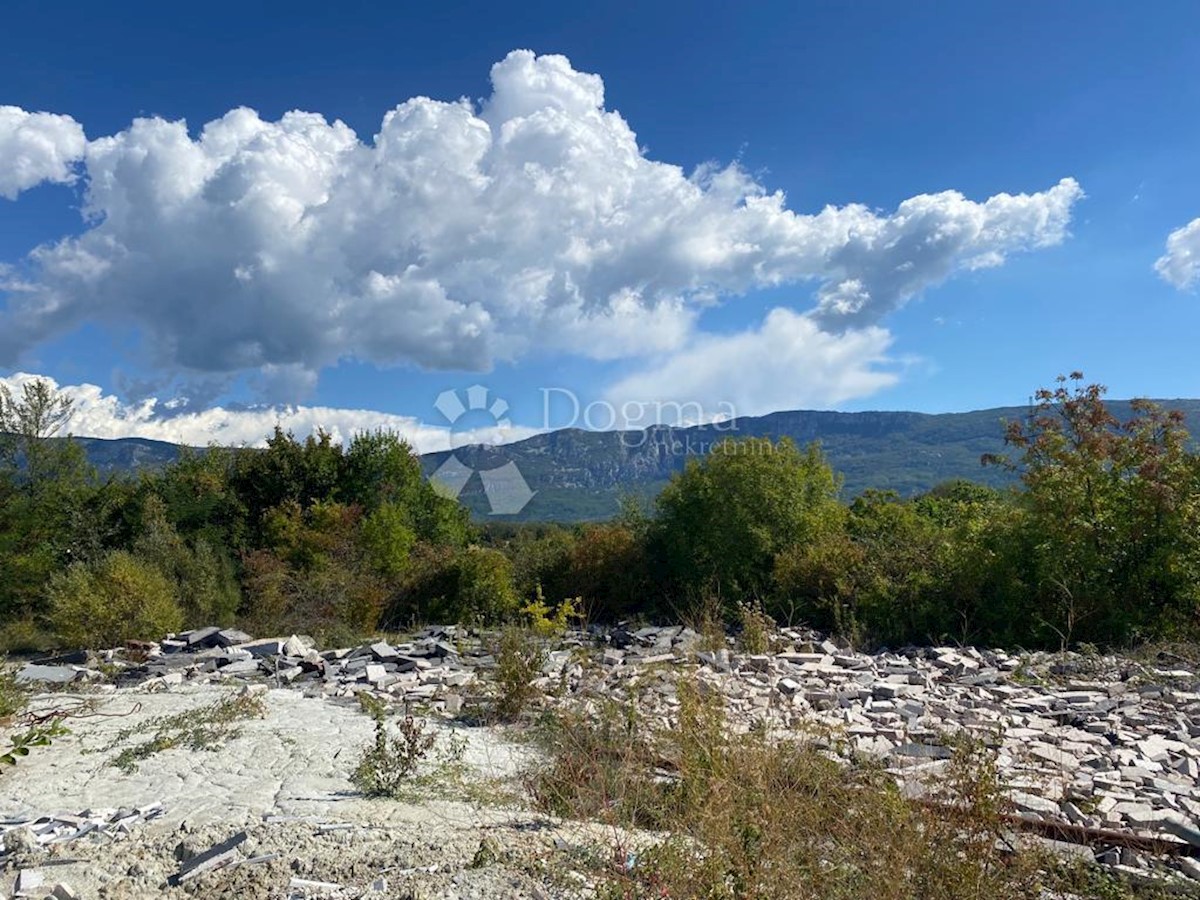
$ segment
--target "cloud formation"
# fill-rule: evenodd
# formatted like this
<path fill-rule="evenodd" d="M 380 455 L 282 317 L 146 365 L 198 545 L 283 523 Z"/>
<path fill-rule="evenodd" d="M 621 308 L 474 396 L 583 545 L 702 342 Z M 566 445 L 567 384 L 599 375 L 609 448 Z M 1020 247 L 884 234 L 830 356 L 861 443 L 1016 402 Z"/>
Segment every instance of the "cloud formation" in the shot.
<path fill-rule="evenodd" d="M 459 430 L 426 423 L 413 417 L 368 410 L 309 406 L 278 406 L 244 409 L 213 407 L 197 411 L 179 412 L 174 403 L 149 398 L 130 404 L 92 384 L 60 385 L 52 378 L 25 373 L 17 373 L 0 381 L 18 396 L 22 383 L 40 377 L 73 400 L 72 414 L 63 432 L 81 437 L 116 438 L 137 437 L 201 447 L 214 443 L 221 446 L 263 446 L 277 425 L 301 438 L 322 429 L 338 442 L 345 442 L 359 432 L 383 429 L 398 433 L 420 452 L 441 451 L 471 443 L 501 444 L 519 440 L 537 433 L 537 429 L 514 425 Z"/>
<path fill-rule="evenodd" d="M 640 403 L 651 409 L 702 411 L 700 417 L 758 415 L 780 410 L 829 406 L 872 394 L 897 382 L 895 369 L 879 368 L 894 363 L 887 355 L 893 338 L 886 329 L 876 326 L 833 334 L 821 330 L 813 318 L 781 307 L 770 311 L 760 326 L 736 334 L 702 336 L 691 346 L 662 363 L 621 379 L 607 389 L 606 398 L 618 410 L 628 403 Z M 670 417 L 662 424 L 677 424 Z"/>
<path fill-rule="evenodd" d="M 1186 225 L 1170 233 L 1166 243 L 1166 252 L 1155 262 L 1155 269 L 1162 278 L 1179 290 L 1185 290 L 1200 283 L 1200 218 L 1196 218 Z"/>
<path fill-rule="evenodd" d="M 700 307 L 761 287 L 811 283 L 816 289 L 815 328 L 788 325 L 791 338 L 827 342 L 823 332 L 867 329 L 915 294 L 962 270 L 998 265 L 1010 254 L 1063 241 L 1081 187 L 1069 177 L 1041 191 L 973 201 L 954 191 L 913 197 L 888 214 L 858 204 L 801 214 L 735 164 L 692 171 L 648 158 L 622 115 L 605 107 L 602 78 L 574 70 L 567 58 L 515 51 L 491 69 L 492 95 L 480 105 L 415 97 L 387 112 L 375 137 L 365 142 L 344 123 L 294 111 L 273 122 L 241 107 L 191 133 L 184 122 L 145 117 L 80 149 L 78 125 L 68 118 L 12 112 L 0 132 L 0 193 L 9 196 L 41 179 L 68 180 L 79 156 L 87 221 L 83 234 L 39 247 L 0 280 L 0 365 L 14 366 L 26 351 L 87 321 L 133 324 L 142 332 L 150 363 L 165 372 L 201 377 L 269 370 L 308 384 L 321 368 L 348 356 L 373 363 L 478 370 L 534 352 L 567 352 L 606 360 L 668 353 L 707 342 L 695 329 Z M 796 305 L 813 306 L 806 290 Z"/>
<path fill-rule="evenodd" d="M 87 144 L 83 129 L 72 117 L 41 112 L 31 113 L 14 106 L 0 105 L 0 197 L 12 200 L 21 192 L 44 182 L 66 183 L 75 180 L 73 165 L 83 157 Z"/>

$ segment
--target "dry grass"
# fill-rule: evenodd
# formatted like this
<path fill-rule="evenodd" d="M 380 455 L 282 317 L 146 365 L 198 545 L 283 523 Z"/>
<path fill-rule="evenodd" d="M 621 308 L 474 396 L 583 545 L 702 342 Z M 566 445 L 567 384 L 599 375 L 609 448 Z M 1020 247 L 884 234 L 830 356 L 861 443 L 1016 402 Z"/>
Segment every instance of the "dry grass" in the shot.
<path fill-rule="evenodd" d="M 679 719 L 667 729 L 649 727 L 637 717 L 635 706 L 610 703 L 600 713 L 566 714 L 546 723 L 543 739 L 551 762 L 528 780 L 531 793 L 543 812 L 613 826 L 613 835 L 629 835 L 632 828 L 655 833 L 648 839 L 615 838 L 598 877 L 601 897 L 625 900 L 644 898 L 711 898 L 715 900 L 762 900 L 778 898 L 941 900 L 1047 897 L 1060 890 L 1073 890 L 1076 897 L 1126 897 L 1125 888 L 1093 874 L 1072 872 L 1044 853 L 1016 845 L 999 816 L 1007 808 L 991 754 L 981 746 L 962 746 L 938 782 L 933 796 L 940 809 L 906 799 L 889 775 L 876 767 L 848 767 L 830 758 L 812 741 L 774 742 L 762 733 L 733 734 L 718 702 L 702 699 L 693 687 L 681 683 Z"/>

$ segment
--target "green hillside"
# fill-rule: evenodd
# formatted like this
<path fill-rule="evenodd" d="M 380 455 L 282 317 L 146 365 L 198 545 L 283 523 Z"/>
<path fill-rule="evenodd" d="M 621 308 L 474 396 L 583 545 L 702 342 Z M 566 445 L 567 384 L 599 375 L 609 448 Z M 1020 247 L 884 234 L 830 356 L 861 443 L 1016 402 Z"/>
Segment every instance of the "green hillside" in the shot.
<path fill-rule="evenodd" d="M 894 490 L 904 496 L 920 493 L 950 479 L 963 478 L 995 486 L 1012 483 L 1014 475 L 997 467 L 983 467 L 979 460 L 984 453 L 1003 453 L 1003 422 L 1028 415 L 1026 407 L 1005 407 L 962 413 L 935 414 L 889 411 L 853 412 L 793 411 L 741 418 L 725 423 L 684 428 L 660 427 L 636 432 L 591 432 L 575 429 L 560 430 L 499 447 L 472 445 L 455 451 L 459 461 L 479 472 L 514 462 L 535 495 L 519 515 L 500 517 L 526 521 L 573 521 L 608 518 L 616 512 L 621 495 L 653 495 L 691 458 L 708 452 L 714 444 L 728 437 L 788 437 L 802 445 L 818 439 L 835 469 L 844 475 L 844 496 L 853 497 L 869 487 Z M 460 496 L 478 518 L 490 518 L 488 502 L 479 476 L 473 476 Z M 1192 434 L 1200 434 L 1200 400 L 1168 400 L 1161 403 L 1184 412 Z M 443 452 L 422 457 L 427 472 L 433 472 L 450 454 Z M 1111 401 L 1114 413 L 1123 419 L 1130 415 L 1128 401 Z"/>

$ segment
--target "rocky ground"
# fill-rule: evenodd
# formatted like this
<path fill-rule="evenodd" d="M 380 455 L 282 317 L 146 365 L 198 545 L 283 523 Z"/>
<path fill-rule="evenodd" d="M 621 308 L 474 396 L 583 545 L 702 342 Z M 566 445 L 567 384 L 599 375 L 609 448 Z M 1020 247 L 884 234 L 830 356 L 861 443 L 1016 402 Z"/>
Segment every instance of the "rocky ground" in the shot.
<path fill-rule="evenodd" d="M 449 629 L 430 629 L 409 639 L 323 651 L 301 636 L 263 640 L 215 627 L 96 656 L 75 655 L 24 666 L 18 677 L 36 687 L 35 710 L 90 703 L 87 716 L 69 720 L 71 731 L 0 776 L 5 880 L 0 889 L 38 897 L 556 897 L 588 894 L 588 857 L 614 842 L 586 826 L 552 821 L 529 810 L 523 798 L 522 772 L 538 764 L 537 752 L 512 731 L 472 724 L 471 714 L 493 689 L 489 643 Z M 1187 893 L 1200 881 L 1200 677 L 1184 661 L 1165 656 L 1148 663 L 1094 655 L 1018 655 L 973 648 L 924 648 L 898 653 L 858 654 L 809 632 L 785 629 L 773 635 L 769 653 L 744 654 L 677 627 L 570 634 L 546 657 L 538 703 L 549 706 L 632 699 L 647 718 L 671 722 L 681 676 L 724 698 L 733 727 L 765 726 L 773 735 L 819 734 L 831 753 L 885 764 L 913 794 L 946 764 L 956 735 L 965 733 L 993 746 L 1013 805 L 1014 824 L 1136 880 L 1155 880 Z M 349 776 L 374 727 L 355 697 L 363 690 L 412 710 L 453 754 L 425 763 L 426 774 L 402 800 L 367 800 L 354 790 Z M 196 717 L 244 691 L 263 706 L 207 750 L 167 747 L 117 767 L 120 753 L 153 735 L 165 717 Z"/>

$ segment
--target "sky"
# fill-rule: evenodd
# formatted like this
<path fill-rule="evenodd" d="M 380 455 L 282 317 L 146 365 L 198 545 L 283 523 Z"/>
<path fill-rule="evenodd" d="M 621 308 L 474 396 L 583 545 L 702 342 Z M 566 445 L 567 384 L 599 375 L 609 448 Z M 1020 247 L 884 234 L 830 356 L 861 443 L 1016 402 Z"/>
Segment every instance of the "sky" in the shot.
<path fill-rule="evenodd" d="M 345 439 L 361 428 L 395 427 L 425 450 L 440 449 L 448 434 L 501 442 L 548 428 L 636 426 L 800 409 L 957 411 L 1022 403 L 1061 372 L 1080 370 L 1118 396 L 1200 397 L 1194 347 L 1200 323 L 1200 8 L 1191 2 L 921 3 L 398 3 L 280 4 L 42 3 L 8 2 L 0 87 L 0 379 L 12 386 L 44 376 L 76 397 L 75 434 L 253 445 L 277 423 L 302 435 L 320 426 Z"/>

